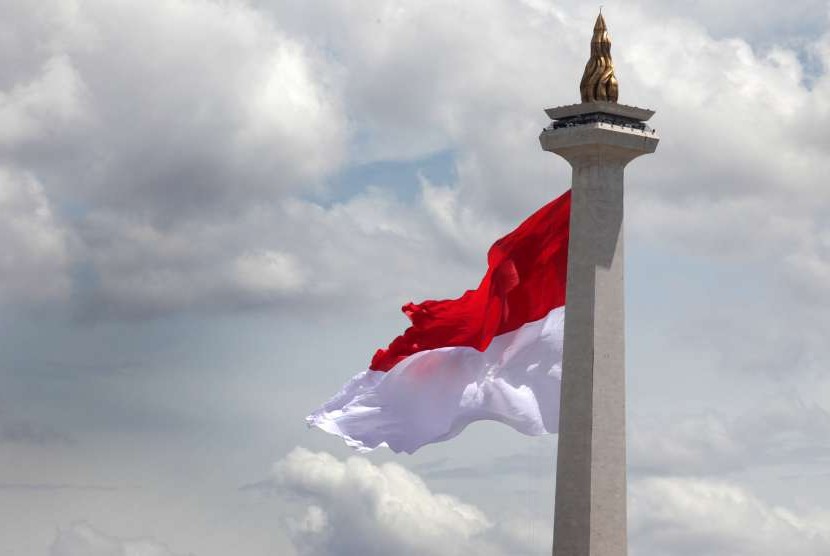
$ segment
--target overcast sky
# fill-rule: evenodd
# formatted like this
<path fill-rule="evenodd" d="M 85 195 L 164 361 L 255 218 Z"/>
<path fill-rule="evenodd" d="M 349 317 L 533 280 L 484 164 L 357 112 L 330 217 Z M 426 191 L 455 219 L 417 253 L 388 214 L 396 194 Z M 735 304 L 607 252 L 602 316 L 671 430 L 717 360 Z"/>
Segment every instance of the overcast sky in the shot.
<path fill-rule="evenodd" d="M 575 102 L 598 6 L 574 0 L 378 0 L 4 0 L 0 10 L 0 553 L 12 556 L 223 556 L 547 554 L 551 545 L 556 437 L 528 438 L 498 424 L 476 423 L 451 442 L 426 447 L 412 457 L 381 450 L 358 458 L 336 438 L 306 429 L 303 419 L 407 324 L 399 308 L 406 301 L 456 296 L 479 282 L 489 244 L 570 185 L 568 164 L 539 148 L 538 134 L 548 121 L 542 109 Z M 830 4 L 825 0 L 629 0 L 604 0 L 622 103 L 651 108 L 661 141 L 656 154 L 633 161 L 626 172 L 626 270 L 630 553 L 634 556 L 801 556 L 830 554 L 830 120 Z"/>

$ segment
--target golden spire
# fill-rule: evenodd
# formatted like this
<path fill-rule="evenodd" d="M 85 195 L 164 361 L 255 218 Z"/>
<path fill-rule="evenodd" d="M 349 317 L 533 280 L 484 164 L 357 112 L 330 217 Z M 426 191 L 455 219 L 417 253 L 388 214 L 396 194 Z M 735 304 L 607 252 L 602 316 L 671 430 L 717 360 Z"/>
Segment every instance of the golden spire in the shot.
<path fill-rule="evenodd" d="M 584 72 L 580 85 L 580 89 L 582 102 L 602 101 L 617 102 L 618 96 L 618 83 L 614 75 L 613 63 L 610 52 L 611 42 L 601 10 L 595 23 L 591 46 L 591 55 Z"/>

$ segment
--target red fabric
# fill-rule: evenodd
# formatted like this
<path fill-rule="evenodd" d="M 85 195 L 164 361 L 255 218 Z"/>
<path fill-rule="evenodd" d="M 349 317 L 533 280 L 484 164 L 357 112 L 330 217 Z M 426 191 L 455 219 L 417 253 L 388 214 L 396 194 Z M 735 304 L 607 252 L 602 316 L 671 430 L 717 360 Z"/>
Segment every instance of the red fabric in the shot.
<path fill-rule="evenodd" d="M 483 352 L 495 336 L 512 331 L 527 323 L 541 319 L 552 310 L 565 304 L 570 205 L 571 196 L 569 191 L 532 214 L 516 229 L 493 244 L 488 253 L 488 270 L 477 289 L 467 291 L 459 298 L 451 300 L 428 300 L 419 304 L 409 303 L 402 308 L 413 324 L 404 333 L 393 340 L 387 349 L 378 349 L 371 362 L 370 370 L 388 371 L 403 359 L 417 352 L 451 346 L 469 346 Z"/>

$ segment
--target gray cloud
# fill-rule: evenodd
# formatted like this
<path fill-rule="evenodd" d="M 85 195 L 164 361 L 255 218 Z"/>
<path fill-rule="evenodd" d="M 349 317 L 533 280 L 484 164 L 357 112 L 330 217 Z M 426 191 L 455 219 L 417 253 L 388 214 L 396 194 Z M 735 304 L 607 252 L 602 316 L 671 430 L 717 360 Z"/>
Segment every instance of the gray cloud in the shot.
<path fill-rule="evenodd" d="M 567 6 L 555 8 L 536 2 L 446 6 L 445 18 L 433 18 L 434 7 L 349 6 L 323 2 L 312 7 L 268 6 L 275 18 L 249 7 L 190 1 L 153 9 L 95 1 L 81 3 L 76 11 L 56 8 L 44 16 L 16 7 L 22 26 L 8 31 L 15 43 L 28 44 L 26 30 L 48 36 L 47 46 L 19 59 L 0 59 L 18 79 L 6 86 L 0 155 L 43 183 L 51 208 L 65 215 L 57 231 L 78 241 L 59 263 L 70 257 L 76 302 L 86 317 L 145 317 L 186 310 L 271 306 L 286 307 L 299 298 L 333 301 L 365 294 L 366 269 L 393 266 L 400 282 L 373 293 L 400 302 L 424 282 L 417 269 L 436 268 L 435 285 L 473 273 L 487 244 L 528 212 L 567 186 L 567 168 L 539 150 L 535 138 L 545 119 L 539 108 L 575 96 L 576 82 L 587 47 L 583 31 L 594 14 Z M 762 261 L 779 258 L 774 276 L 824 293 L 830 260 L 823 242 L 828 205 L 821 180 L 829 168 L 821 147 L 827 140 L 823 121 L 830 82 L 822 73 L 808 89 L 802 79 L 804 68 L 793 51 L 780 47 L 759 51 L 740 39 L 714 38 L 706 29 L 636 6 L 611 14 L 624 95 L 659 108 L 656 124 L 665 132 L 659 155 L 632 172 L 632 223 L 635 234 L 710 257 Z M 415 159 L 449 147 L 456 153 L 452 183 L 425 184 L 414 204 L 376 189 L 325 206 L 313 200 L 344 162 Z M 442 49 L 440 58 L 424 56 L 423 44 Z"/>
<path fill-rule="evenodd" d="M 3 239 L 3 255 L 0 259 L 0 301 L 7 301 L 11 299 L 35 302 L 44 302 L 64 299 L 69 294 L 69 236 L 56 217 L 43 187 L 31 173 L 13 169 L 0 163 L 0 235 Z M 0 128 L 3 128 L 2 117 L 0 113 Z"/>
<path fill-rule="evenodd" d="M 325 62 L 288 37 L 257 12 L 238 4 L 228 5 L 192 0 L 175 4 L 162 4 L 151 10 L 130 2 L 119 4 L 90 0 L 71 10 L 32 10 L 29 14 L 49 47 L 41 50 L 40 68 L 30 59 L 27 73 L 39 76 L 13 89 L 11 112 L 29 123 L 28 142 L 18 137 L 14 126 L 5 130 L 6 152 L 34 164 L 26 151 L 60 143 L 65 134 L 80 134 L 71 138 L 80 147 L 81 165 L 54 168 L 39 157 L 41 170 L 60 199 L 67 193 L 76 201 L 96 208 L 111 207 L 162 226 L 222 206 L 259 199 L 319 176 L 337 164 L 343 141 L 342 116 L 322 77 L 333 73 L 316 66 Z M 49 170 L 77 170 L 55 176 Z M 63 165 L 66 161 L 58 156 L 53 162 Z"/>
<path fill-rule="evenodd" d="M 692 3 L 669 1 L 647 0 L 642 3 L 647 7 L 648 11 L 666 17 L 677 17 L 677 13 L 682 13 L 684 18 L 692 20 L 705 27 L 718 37 L 739 37 L 751 40 L 754 45 L 767 46 L 771 43 L 784 43 L 795 47 L 802 46 L 805 37 L 810 38 L 820 35 L 825 29 L 827 22 L 827 5 L 825 0 L 806 0 L 798 2 L 788 10 L 781 10 L 779 4 L 773 0 L 732 0 L 728 4 L 712 0 L 703 0 Z"/>
<path fill-rule="evenodd" d="M 540 469 L 544 468 L 549 461 L 555 461 L 555 454 L 545 452 L 541 453 L 528 451 L 502 456 L 497 456 L 480 465 L 458 466 L 447 465 L 448 461 L 444 458 L 434 461 L 412 466 L 412 469 L 426 479 L 457 479 L 476 480 L 495 476 L 518 475 L 530 475 L 538 473 Z"/>
<path fill-rule="evenodd" d="M 49 444 L 70 444 L 75 441 L 71 436 L 64 432 L 55 429 L 49 426 L 26 420 L 19 420 L 0 417 L 0 443 L 44 445 Z"/>
<path fill-rule="evenodd" d="M 74 9 L 16 6 L 17 21 L 5 19 L 10 43 L 28 44 L 27 30 L 36 32 L 43 47 L 19 59 L 0 59 L 4 75 L 17 75 L 19 80 L 0 90 L 0 209 L 7 227 L 13 258 L 3 257 L 4 289 L 15 288 L 34 298 L 68 290 L 67 265 L 83 270 L 77 284 L 83 304 L 147 306 L 146 312 L 174 309 L 223 295 L 262 300 L 295 290 L 304 276 L 293 255 L 250 243 L 245 249 L 221 237 L 217 245 L 205 245 L 230 230 L 237 219 L 303 186 L 313 186 L 340 163 L 344 149 L 345 124 L 336 94 L 336 71 L 327 68 L 323 57 L 286 36 L 259 13 L 243 6 L 191 0 L 149 9 L 139 4 L 90 1 L 77 4 Z M 54 211 L 62 215 L 61 223 L 77 234 L 69 234 L 53 221 Z M 71 252 L 67 245 L 67 234 L 78 240 Z M 3 169 L 6 160 L 18 170 Z"/>
<path fill-rule="evenodd" d="M 797 554 L 807 556 L 826 554 L 830 548 L 830 530 L 827 526 L 827 515 L 820 512 L 800 514 L 786 508 L 768 504 L 737 485 L 720 481 L 673 478 L 653 478 L 634 482 L 631 488 L 630 505 L 630 533 L 633 555 L 657 554 L 723 556 L 770 556 L 782 554 Z"/>
<path fill-rule="evenodd" d="M 120 539 L 101 532 L 88 523 L 84 522 L 77 522 L 68 527 L 59 530 L 50 548 L 49 556 L 174 556 L 173 552 L 166 546 L 152 539 Z"/>
<path fill-rule="evenodd" d="M 105 492 L 119 490 L 115 487 L 96 485 L 64 484 L 62 483 L 0 483 L 0 490 L 17 491 L 92 491 Z"/>
<path fill-rule="evenodd" d="M 768 399 L 736 417 L 728 417 L 713 413 L 677 418 L 673 420 L 635 421 L 632 426 L 629 458 L 631 471 L 640 476 L 659 475 L 690 476 L 721 475 L 754 468 L 784 464 L 822 464 L 830 460 L 830 412 L 814 402 L 807 403 L 795 394 Z"/>

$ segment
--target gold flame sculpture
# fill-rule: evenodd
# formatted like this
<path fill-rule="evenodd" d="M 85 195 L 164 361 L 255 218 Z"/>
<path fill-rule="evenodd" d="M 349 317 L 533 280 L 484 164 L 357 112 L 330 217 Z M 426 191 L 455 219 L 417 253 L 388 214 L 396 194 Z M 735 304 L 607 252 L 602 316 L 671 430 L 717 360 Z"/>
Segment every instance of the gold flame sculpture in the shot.
<path fill-rule="evenodd" d="M 580 85 L 580 89 L 582 102 L 602 101 L 617 102 L 618 98 L 618 83 L 614 75 L 613 63 L 610 51 L 611 41 L 601 11 L 595 23 L 591 46 L 591 55 L 584 72 Z"/>

